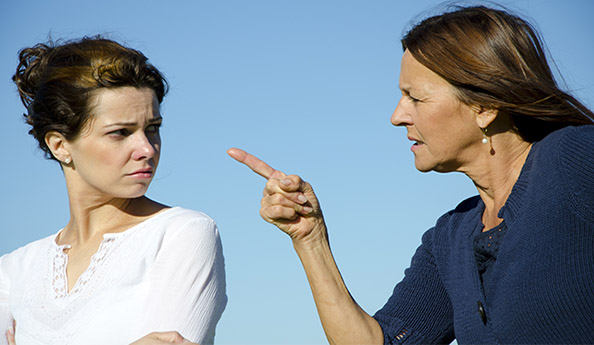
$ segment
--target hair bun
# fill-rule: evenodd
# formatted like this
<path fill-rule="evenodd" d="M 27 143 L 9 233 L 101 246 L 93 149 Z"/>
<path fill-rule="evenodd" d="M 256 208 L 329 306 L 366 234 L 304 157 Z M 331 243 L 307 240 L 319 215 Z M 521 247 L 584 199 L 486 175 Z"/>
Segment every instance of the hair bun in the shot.
<path fill-rule="evenodd" d="M 33 47 L 22 49 L 19 53 L 19 63 L 17 67 L 16 72 L 12 79 L 17 85 L 21 101 L 29 110 L 32 105 L 36 93 L 40 84 L 40 81 L 47 65 L 48 56 L 54 48 L 44 44 L 38 44 Z"/>

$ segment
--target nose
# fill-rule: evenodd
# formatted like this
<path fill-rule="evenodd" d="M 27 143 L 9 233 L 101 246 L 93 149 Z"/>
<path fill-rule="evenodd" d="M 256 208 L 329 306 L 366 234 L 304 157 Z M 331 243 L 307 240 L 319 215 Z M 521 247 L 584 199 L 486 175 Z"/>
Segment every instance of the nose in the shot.
<path fill-rule="evenodd" d="M 150 159 L 154 157 L 158 149 L 158 141 L 154 141 L 149 138 L 144 132 L 139 132 L 134 143 L 134 149 L 131 157 L 135 160 Z"/>
<path fill-rule="evenodd" d="M 409 111 L 407 110 L 407 106 L 405 97 L 401 97 L 390 119 L 391 123 L 395 126 L 406 126 L 412 124 L 412 118 Z"/>

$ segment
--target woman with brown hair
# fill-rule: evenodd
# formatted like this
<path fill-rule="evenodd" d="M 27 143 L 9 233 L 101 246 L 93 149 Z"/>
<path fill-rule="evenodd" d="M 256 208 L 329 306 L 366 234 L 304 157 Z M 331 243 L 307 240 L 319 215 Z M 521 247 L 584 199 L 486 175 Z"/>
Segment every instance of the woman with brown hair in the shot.
<path fill-rule="evenodd" d="M 57 161 L 64 173 L 69 198 L 70 220 L 59 232 L 0 257 L 0 327 L 10 328 L 14 322 L 16 329 L 10 329 L 7 335 L 8 344 L 131 344 L 178 344 L 186 339 L 203 344 L 213 343 L 216 325 L 226 305 L 224 264 L 218 229 L 211 218 L 200 212 L 164 205 L 145 196 L 159 163 L 161 144 L 159 128 L 163 120 L 160 105 L 167 90 L 166 80 L 142 53 L 101 37 L 85 38 L 58 44 L 41 44 L 22 50 L 14 79 L 27 112 L 25 116 L 33 135 L 48 158 Z"/>
<path fill-rule="evenodd" d="M 409 31 L 402 40 L 404 51 L 399 82 L 402 96 L 391 118 L 392 124 L 406 128 L 417 169 L 421 171 L 463 172 L 478 189 L 478 195 L 466 200 L 437 220 L 435 226 L 426 232 L 404 276 L 383 308 L 371 316 L 358 306 L 347 289 L 332 256 L 321 208 L 310 184 L 295 175 L 286 175 L 240 149 L 229 149 L 230 155 L 267 179 L 261 210 L 262 217 L 289 235 L 305 269 L 327 338 L 333 344 L 430 344 L 449 343 L 456 339 L 459 344 L 496 343 L 523 344 L 594 343 L 594 117 L 592 112 L 557 86 L 536 33 L 526 21 L 505 11 L 478 6 L 457 9 L 424 20 Z"/>

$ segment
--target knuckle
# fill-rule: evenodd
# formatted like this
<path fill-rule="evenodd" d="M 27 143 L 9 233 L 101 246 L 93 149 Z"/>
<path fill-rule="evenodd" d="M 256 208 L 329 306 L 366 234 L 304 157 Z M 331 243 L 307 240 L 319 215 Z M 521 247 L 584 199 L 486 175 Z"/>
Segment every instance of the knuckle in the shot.
<path fill-rule="evenodd" d="M 273 178 L 269 178 L 271 179 L 268 179 L 265 186 L 265 190 L 267 191 L 271 191 L 275 189 L 275 188 L 278 184 L 278 179 Z"/>

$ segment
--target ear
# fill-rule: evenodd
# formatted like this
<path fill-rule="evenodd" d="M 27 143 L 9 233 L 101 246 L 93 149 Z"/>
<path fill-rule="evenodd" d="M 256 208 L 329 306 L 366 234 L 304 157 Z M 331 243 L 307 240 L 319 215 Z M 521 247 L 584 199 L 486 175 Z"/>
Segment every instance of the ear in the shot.
<path fill-rule="evenodd" d="M 477 107 L 476 114 L 476 121 L 477 123 L 480 128 L 485 128 L 489 126 L 497 117 L 498 113 L 498 109 L 492 109 L 480 107 Z"/>
<path fill-rule="evenodd" d="M 68 143 L 64 136 L 60 133 L 55 131 L 49 131 L 45 136 L 45 142 L 47 146 L 50 150 L 53 156 L 59 161 L 63 163 L 68 164 L 71 160 L 71 156 L 68 147 Z"/>

